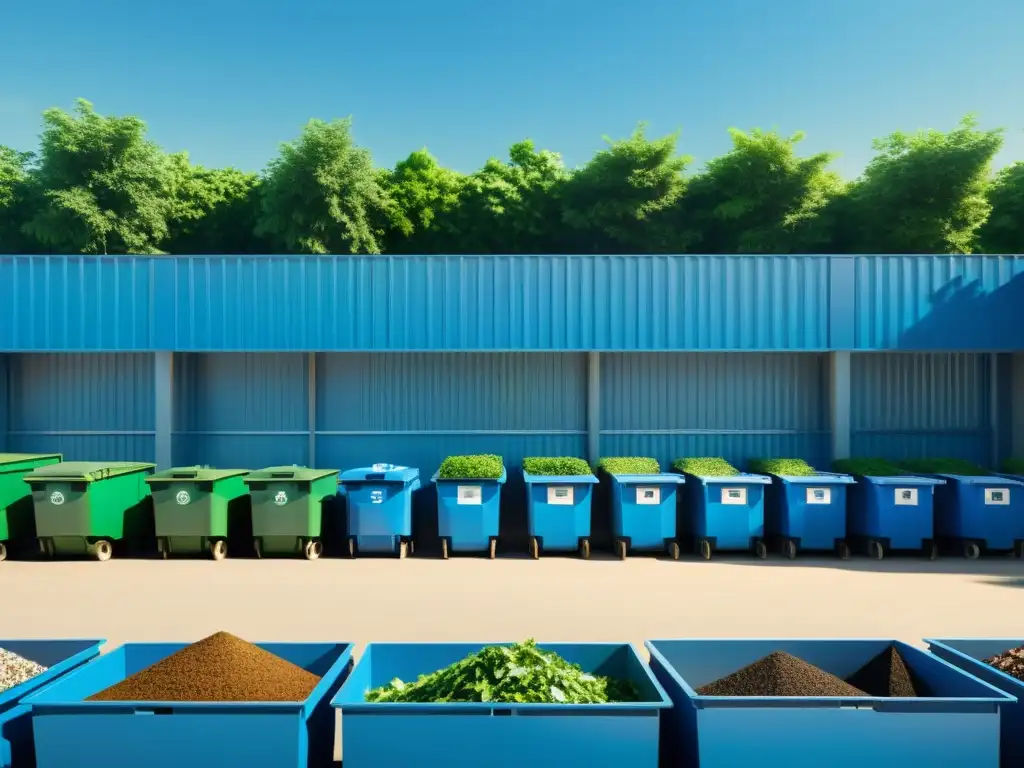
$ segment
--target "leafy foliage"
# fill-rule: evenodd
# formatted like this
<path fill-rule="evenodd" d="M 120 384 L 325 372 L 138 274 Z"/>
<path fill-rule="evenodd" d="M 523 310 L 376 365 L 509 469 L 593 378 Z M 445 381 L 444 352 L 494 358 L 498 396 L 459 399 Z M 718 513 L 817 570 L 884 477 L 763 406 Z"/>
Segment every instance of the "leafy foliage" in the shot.
<path fill-rule="evenodd" d="M 1002 470 L 1009 474 L 1020 475 L 1024 475 L 1024 459 L 1020 458 L 1008 458 L 1002 464 Z"/>
<path fill-rule="evenodd" d="M 34 204 L 39 202 L 35 199 L 37 191 L 31 174 L 33 158 L 31 153 L 19 152 L 0 144 L 0 254 L 11 254 L 24 253 L 32 250 L 32 242 L 24 231 L 24 227 L 32 213 Z"/>
<path fill-rule="evenodd" d="M 461 455 L 448 457 L 442 462 L 438 474 L 439 479 L 498 479 L 504 471 L 503 461 L 501 457 L 494 455 Z"/>
<path fill-rule="evenodd" d="M 1000 171 L 988 189 L 987 195 L 991 213 L 979 233 L 979 240 L 984 253 L 1024 253 L 1024 162 L 1018 162 Z"/>
<path fill-rule="evenodd" d="M 833 471 L 846 474 L 873 477 L 893 477 L 905 475 L 907 472 L 885 458 L 856 458 L 838 459 L 832 463 Z"/>
<path fill-rule="evenodd" d="M 748 467 L 751 472 L 768 475 L 785 476 L 811 476 L 817 474 L 816 470 L 803 459 L 756 459 L 748 462 Z"/>
<path fill-rule="evenodd" d="M 610 457 L 600 460 L 599 469 L 608 474 L 626 475 L 659 474 L 661 471 L 659 463 L 654 458 L 640 457 Z"/>
<path fill-rule="evenodd" d="M 679 458 L 673 464 L 673 468 L 679 472 L 699 477 L 726 477 L 740 475 L 738 470 L 722 458 L 705 457 L 703 458 Z"/>
<path fill-rule="evenodd" d="M 573 457 L 528 457 L 523 460 L 523 470 L 531 475 L 544 476 L 582 476 L 591 475 L 591 469 L 587 462 L 582 459 Z"/>
<path fill-rule="evenodd" d="M 367 702 L 403 702 L 426 703 L 456 702 L 597 704 L 619 701 L 638 701 L 639 693 L 631 682 L 587 674 L 579 665 L 570 663 L 553 652 L 539 649 L 533 639 L 510 646 L 489 646 L 446 668 L 420 677 L 414 683 L 406 683 L 397 678 L 388 685 L 369 691 L 365 698 Z"/>
<path fill-rule="evenodd" d="M 976 464 L 961 459 L 949 458 L 926 458 L 924 459 L 913 459 L 900 461 L 899 466 L 911 472 L 931 474 L 945 474 L 971 476 L 985 476 L 991 473 Z"/>

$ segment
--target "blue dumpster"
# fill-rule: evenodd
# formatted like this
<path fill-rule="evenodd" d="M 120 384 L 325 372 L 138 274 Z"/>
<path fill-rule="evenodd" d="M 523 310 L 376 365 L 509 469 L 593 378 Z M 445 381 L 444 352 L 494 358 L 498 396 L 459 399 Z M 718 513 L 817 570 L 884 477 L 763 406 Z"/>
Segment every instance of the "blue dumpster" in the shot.
<path fill-rule="evenodd" d="M 855 482 L 851 476 L 835 473 L 819 472 L 812 475 L 773 475 L 767 494 L 765 509 L 765 536 L 777 546 L 782 554 L 791 559 L 801 550 L 812 551 L 832 551 L 845 560 L 851 555 L 847 540 L 847 486 Z"/>
<path fill-rule="evenodd" d="M 722 768 L 737 766 L 775 765 L 798 768 L 904 768 L 911 765 L 998 768 L 1000 708 L 1014 700 L 992 686 L 919 649 L 892 640 L 711 640 L 659 640 L 646 643 L 655 677 L 665 689 L 674 706 L 662 716 L 662 765 Z M 929 698 L 833 697 L 731 697 L 699 695 L 696 690 L 780 650 L 841 678 L 846 678 L 894 644 L 920 687 L 926 688 Z"/>
<path fill-rule="evenodd" d="M 996 638 L 925 639 L 926 644 L 932 654 L 1016 698 L 1015 702 L 1004 704 L 1001 708 L 1001 726 L 1000 753 L 1001 765 L 1005 768 L 1017 768 L 1024 764 L 1024 682 L 987 664 L 983 660 L 1004 653 L 1009 650 L 1024 646 L 1024 638 L 1012 639 Z"/>
<path fill-rule="evenodd" d="M 542 552 L 562 552 L 577 551 L 582 558 L 588 559 L 590 555 L 591 513 L 593 486 L 599 481 L 592 475 L 534 475 L 524 471 L 523 476 L 527 489 L 527 514 L 529 542 L 529 553 L 533 559 L 538 559 Z"/>
<path fill-rule="evenodd" d="M 402 559 L 415 548 L 412 539 L 412 493 L 420 487 L 419 470 L 390 464 L 376 464 L 372 466 L 342 472 L 339 483 L 343 486 L 347 501 L 349 554 L 354 558 L 357 552 L 397 554 Z"/>
<path fill-rule="evenodd" d="M 857 483 L 849 488 L 847 523 L 847 534 L 851 545 L 859 548 L 874 559 L 882 559 L 887 551 L 921 550 L 932 560 L 939 554 L 934 537 L 933 505 L 935 488 L 946 483 L 942 479 L 919 476 L 856 476 Z"/>
<path fill-rule="evenodd" d="M 320 682 L 304 702 L 131 702 L 89 701 L 85 699 L 186 647 L 187 643 L 127 643 L 84 666 L 24 701 L 32 707 L 37 768 L 182 768 L 223 768 L 240 765 L 249 768 L 311 768 L 332 763 L 335 737 L 335 714 L 329 703 L 352 669 L 351 643 L 257 643 L 259 647 L 322 677 Z"/>
<path fill-rule="evenodd" d="M 490 558 L 494 560 L 500 524 L 500 503 L 501 489 L 506 481 L 506 471 L 502 469 L 501 475 L 494 479 L 466 478 L 440 478 L 436 472 L 432 479 L 437 488 L 438 516 L 438 532 L 442 546 L 442 557 L 448 559 L 450 553 L 487 552 Z"/>
<path fill-rule="evenodd" d="M 704 477 L 690 474 L 686 490 L 687 502 L 682 516 L 683 534 L 692 543 L 694 550 L 708 561 L 715 551 L 752 551 L 759 558 L 767 558 L 767 549 L 764 539 L 764 486 L 771 484 L 771 479 L 761 475 L 741 473 L 729 476 Z"/>
<path fill-rule="evenodd" d="M 673 559 L 679 559 L 680 549 L 677 537 L 677 486 L 686 482 L 683 475 L 669 473 L 647 474 L 626 474 L 608 473 L 612 483 L 612 503 L 611 525 L 616 551 L 620 559 L 625 559 L 629 551 L 668 551 Z"/>
<path fill-rule="evenodd" d="M 30 706 L 23 703 L 27 696 L 99 655 L 101 645 L 106 641 L 98 639 L 23 640 L 16 639 L 0 639 L 0 648 L 47 667 L 45 671 L 24 682 L 0 692 L 0 768 L 17 768 L 34 765 L 34 751 Z"/>
<path fill-rule="evenodd" d="M 659 714 L 670 703 L 632 645 L 612 643 L 544 644 L 539 646 L 581 666 L 585 672 L 631 680 L 640 692 L 640 702 L 600 704 L 366 703 L 364 694 L 397 678 L 408 681 L 448 666 L 483 648 L 481 643 L 369 643 L 345 685 L 331 703 L 342 711 L 343 768 L 404 768 L 415 765 L 455 768 L 498 768 L 587 766 L 591 768 L 654 768 L 658 767 Z"/>
<path fill-rule="evenodd" d="M 1006 476 L 981 476 L 946 474 L 930 475 L 943 480 L 945 484 L 935 488 L 934 509 L 935 539 L 960 547 L 965 557 L 975 559 L 983 552 L 1010 552 L 1019 557 L 1024 543 L 1024 481 Z"/>

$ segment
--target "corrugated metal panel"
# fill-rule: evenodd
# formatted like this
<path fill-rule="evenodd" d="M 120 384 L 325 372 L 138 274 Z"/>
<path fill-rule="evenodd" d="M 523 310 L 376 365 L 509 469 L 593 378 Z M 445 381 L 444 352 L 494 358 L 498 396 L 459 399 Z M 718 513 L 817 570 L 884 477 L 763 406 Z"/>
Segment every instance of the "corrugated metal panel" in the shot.
<path fill-rule="evenodd" d="M 1024 348 L 1024 325 L 1019 322 L 1021 307 L 1024 303 L 1024 258 L 1017 256 L 901 256 L 881 257 L 857 256 L 855 262 L 855 349 L 958 350 L 1011 350 Z"/>
<path fill-rule="evenodd" d="M 1009 455 L 1024 459 L 1024 353 L 1019 353 L 1012 356 L 1012 389 L 1010 409 L 1011 414 L 1012 433 L 1009 450 Z"/>
<path fill-rule="evenodd" d="M 308 460 L 308 369 L 306 355 L 263 353 L 222 353 L 207 355 L 179 355 L 175 361 L 175 407 L 174 462 L 180 464 L 207 464 L 211 466 L 257 468 L 282 464 L 306 464 Z"/>
<path fill-rule="evenodd" d="M 990 461 L 992 445 L 990 423 L 991 380 L 989 355 L 969 353 L 871 353 L 853 355 L 851 362 L 851 447 L 853 455 L 894 458 L 921 457 L 957 457 L 985 464 Z"/>
<path fill-rule="evenodd" d="M 657 353 L 651 354 L 611 354 L 602 356 L 601 417 L 601 456 L 629 455 L 652 456 L 665 466 L 682 456 L 721 456 L 741 466 L 752 457 L 799 457 L 820 465 L 828 460 L 827 403 L 822 355 L 812 354 L 758 354 Z"/>
<path fill-rule="evenodd" d="M 10 450 L 8 447 L 8 416 L 10 409 L 8 394 L 8 383 L 9 355 L 0 354 L 0 452 L 6 452 Z"/>
<path fill-rule="evenodd" d="M 152 461 L 154 452 L 154 386 L 152 356 L 147 354 L 95 354 L 35 354 L 13 355 L 9 358 L 8 427 L 8 449 L 20 452 L 62 452 L 68 460 L 120 461 L 125 460 Z"/>

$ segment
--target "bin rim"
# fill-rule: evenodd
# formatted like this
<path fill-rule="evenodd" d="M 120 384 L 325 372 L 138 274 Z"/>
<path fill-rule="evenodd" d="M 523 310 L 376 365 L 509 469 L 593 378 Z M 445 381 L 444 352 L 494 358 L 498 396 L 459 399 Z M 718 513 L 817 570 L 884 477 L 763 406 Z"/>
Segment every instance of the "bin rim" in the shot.
<path fill-rule="evenodd" d="M 905 485 L 934 486 L 945 485 L 947 481 L 940 477 L 931 477 L 923 475 L 909 474 L 904 475 L 888 476 L 854 475 L 855 478 L 861 478 L 866 481 L 875 485 L 885 486 L 900 485 Z"/>
<path fill-rule="evenodd" d="M 156 465 L 152 463 L 138 462 L 61 462 L 35 468 L 24 476 L 24 481 L 30 483 L 63 482 L 82 482 L 89 483 L 124 475 L 152 471 Z"/>
<path fill-rule="evenodd" d="M 57 663 L 49 667 L 43 672 L 0 693 L 0 712 L 9 705 L 16 704 L 31 695 L 39 688 L 45 689 L 51 682 L 62 677 L 67 670 L 77 668 L 98 655 L 107 641 L 99 638 L 2 638 L 0 642 L 0 648 L 7 648 L 11 644 L 60 642 L 85 644 L 84 647 Z"/>
<path fill-rule="evenodd" d="M 931 478 L 937 478 L 942 479 L 948 482 L 951 481 L 964 485 L 1005 485 L 1009 483 L 1013 485 L 1020 485 L 1024 486 L 1024 481 L 1014 478 L 994 473 L 990 475 L 961 475 L 946 473 L 922 473 L 921 476 Z"/>
<path fill-rule="evenodd" d="M 658 661 L 675 684 L 679 686 L 698 709 L 719 708 L 851 708 L 876 709 L 877 705 L 912 702 L 971 704 L 1008 704 L 1018 702 L 1016 697 L 984 681 L 967 671 L 908 643 L 890 638 L 664 638 L 645 641 L 644 645 L 653 659 Z M 993 696 L 983 697 L 901 697 L 897 698 L 867 696 L 833 697 L 708 696 L 697 693 L 657 648 L 656 644 L 680 641 L 696 645 L 752 643 L 778 643 L 781 647 L 788 643 L 887 643 L 896 646 L 901 654 L 928 658 L 930 663 L 938 662 L 943 666 L 968 678 L 973 682 L 992 692 Z"/>
<path fill-rule="evenodd" d="M 226 469 L 196 466 L 176 467 L 154 473 L 146 478 L 147 484 L 214 482 L 248 474 L 250 470 L 244 469 Z M 194 477 L 174 477 L 175 473 L 181 474 L 190 471 L 195 471 Z"/>
<path fill-rule="evenodd" d="M 339 475 L 339 484 L 354 483 L 409 483 L 419 479 L 419 469 L 405 466 L 385 464 L 349 469 Z M 368 475 L 383 475 L 383 477 L 369 478 Z"/>
<path fill-rule="evenodd" d="M 278 482 L 313 482 L 329 476 L 339 474 L 339 469 L 319 469 L 300 466 L 274 466 L 249 471 L 245 478 L 247 485 L 250 481 L 267 483 Z M 291 471 L 291 477 L 276 477 L 272 475 Z"/>
<path fill-rule="evenodd" d="M 601 647 L 617 650 L 625 647 L 638 663 L 645 679 L 650 683 L 657 696 L 657 700 L 642 702 L 618 702 L 599 704 L 462 702 L 445 702 L 431 703 L 344 701 L 343 695 L 348 696 L 355 670 L 331 701 L 331 707 L 355 713 L 383 712 L 430 714 L 478 712 L 497 709 L 504 710 L 522 710 L 539 713 L 552 711 L 581 713 L 590 712 L 597 714 L 640 710 L 667 709 L 673 706 L 668 694 L 631 642 L 603 642 L 537 641 L 538 648 L 558 652 L 559 649 L 582 647 Z M 495 645 L 508 646 L 515 645 L 514 641 L 468 641 L 464 642 L 370 642 L 365 645 L 359 663 L 372 648 L 379 647 L 406 648 L 438 646 L 463 646 L 475 649 L 470 653 Z"/>
<path fill-rule="evenodd" d="M 501 474 L 498 478 L 473 478 L 469 477 L 449 478 L 443 478 L 439 476 L 440 470 L 434 473 L 431 478 L 431 482 L 436 484 L 445 483 L 469 483 L 482 484 L 489 483 L 504 484 L 507 480 L 507 470 L 503 466 Z"/>
<path fill-rule="evenodd" d="M 825 472 L 817 472 L 812 475 L 773 475 L 773 477 L 777 477 L 784 482 L 795 485 L 838 485 L 855 484 L 856 480 L 850 475 L 841 473 Z"/>
<path fill-rule="evenodd" d="M 626 474 L 606 473 L 615 481 L 622 485 L 667 484 L 686 484 L 686 476 L 678 473 L 664 472 L 660 473 L 642 474 L 630 473 Z"/>
<path fill-rule="evenodd" d="M 1000 473 L 994 473 L 993 476 L 994 477 L 1002 479 L 1015 480 L 1020 482 L 1024 485 L 1024 475 L 1011 473 L 998 472 Z"/>
<path fill-rule="evenodd" d="M 59 462 L 63 460 L 63 454 L 59 453 L 20 453 L 0 452 L 0 473 L 4 472 L 7 465 L 19 463 L 27 461 L 35 460 L 56 458 Z"/>
<path fill-rule="evenodd" d="M 751 485 L 769 485 L 773 482 L 772 477 L 765 475 L 741 472 L 735 475 L 707 477 L 685 473 L 704 485 L 742 484 Z"/>
<path fill-rule="evenodd" d="M 592 473 L 581 475 L 539 475 L 529 473 L 523 469 L 522 473 L 524 481 L 527 485 L 536 484 L 568 485 L 581 484 L 597 484 L 600 480 Z"/>
<path fill-rule="evenodd" d="M 950 643 L 982 641 L 980 642 L 1006 643 L 1006 648 L 1010 649 L 1024 646 L 1024 638 L 986 637 L 960 637 L 956 638 L 944 637 L 942 638 L 923 638 L 923 642 L 927 644 L 929 648 L 937 647 L 975 666 L 981 666 L 993 673 L 1001 680 L 1018 687 L 1024 688 L 1024 680 L 1018 679 L 995 667 L 989 666 L 982 661 L 951 646 Z M 1010 695 L 1008 691 L 1003 691 Z"/>

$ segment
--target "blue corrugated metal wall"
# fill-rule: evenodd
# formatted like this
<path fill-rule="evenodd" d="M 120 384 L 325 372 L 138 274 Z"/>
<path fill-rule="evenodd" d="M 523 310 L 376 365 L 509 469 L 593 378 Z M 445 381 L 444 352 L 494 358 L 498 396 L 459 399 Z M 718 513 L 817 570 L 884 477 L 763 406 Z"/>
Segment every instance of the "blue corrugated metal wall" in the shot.
<path fill-rule="evenodd" d="M 8 362 L 8 426 L 7 449 L 16 452 L 59 452 L 78 460 L 133 460 L 152 461 L 154 456 L 154 395 L 153 365 L 151 354 L 26 354 L 10 356 Z"/>
<path fill-rule="evenodd" d="M 851 443 L 853 455 L 891 457 L 958 457 L 988 465 L 992 458 L 991 405 L 991 356 L 971 353 L 943 354 L 872 353 L 855 355 L 852 361 Z"/>
<path fill-rule="evenodd" d="M 740 466 L 748 459 L 762 457 L 802 457 L 821 466 L 829 461 L 827 409 L 823 357 L 815 354 L 667 354 L 605 354 L 602 359 L 601 414 L 601 454 L 606 455 L 655 456 L 666 468 L 676 458 L 694 456 L 721 456 Z"/>

